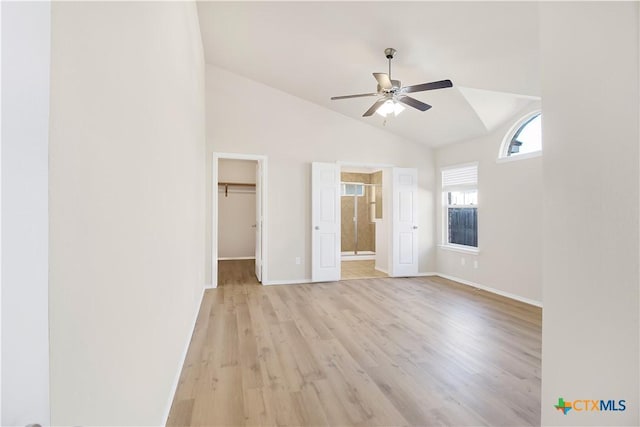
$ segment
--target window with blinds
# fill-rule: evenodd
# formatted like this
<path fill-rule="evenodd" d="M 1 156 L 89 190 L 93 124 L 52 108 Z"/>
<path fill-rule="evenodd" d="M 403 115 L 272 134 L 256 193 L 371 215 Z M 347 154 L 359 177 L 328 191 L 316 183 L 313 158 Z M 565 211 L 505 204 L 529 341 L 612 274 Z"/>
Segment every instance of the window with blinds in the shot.
<path fill-rule="evenodd" d="M 443 217 L 445 234 L 443 238 L 445 244 L 473 248 L 478 248 L 478 165 L 475 163 L 445 168 L 441 170 L 442 176 L 443 206 L 445 211 Z"/>

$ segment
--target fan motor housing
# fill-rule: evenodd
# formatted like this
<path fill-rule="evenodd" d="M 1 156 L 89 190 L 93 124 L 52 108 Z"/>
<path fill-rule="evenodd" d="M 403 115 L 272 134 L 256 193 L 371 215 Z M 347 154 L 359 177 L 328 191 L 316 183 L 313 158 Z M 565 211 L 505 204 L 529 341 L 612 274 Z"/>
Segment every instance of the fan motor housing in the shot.
<path fill-rule="evenodd" d="M 377 85 L 377 90 L 379 93 L 386 92 L 391 92 L 401 88 L 402 87 L 401 82 L 400 80 L 391 80 L 392 88 L 391 90 L 386 90 L 388 91 L 383 90 L 380 85 Z"/>

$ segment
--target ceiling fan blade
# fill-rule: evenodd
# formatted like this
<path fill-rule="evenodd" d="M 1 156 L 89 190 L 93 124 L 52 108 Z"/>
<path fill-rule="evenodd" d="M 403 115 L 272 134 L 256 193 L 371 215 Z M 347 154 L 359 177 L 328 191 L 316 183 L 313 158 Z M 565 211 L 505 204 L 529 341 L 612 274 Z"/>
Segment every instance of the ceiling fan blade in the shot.
<path fill-rule="evenodd" d="M 362 97 L 375 96 L 380 95 L 377 93 L 367 93 L 365 94 L 357 94 L 353 95 L 339 96 L 332 97 L 329 99 L 334 100 L 338 100 L 345 99 Z"/>
<path fill-rule="evenodd" d="M 400 92 L 404 93 L 408 93 L 425 91 L 439 89 L 448 88 L 453 86 L 451 80 L 443 80 L 439 81 L 416 85 L 408 86 L 401 88 Z"/>
<path fill-rule="evenodd" d="M 373 115 L 380 106 L 385 103 L 387 99 L 385 98 L 379 100 L 370 107 L 363 115 L 363 117 L 367 117 Z"/>
<path fill-rule="evenodd" d="M 392 89 L 393 86 L 388 74 L 384 73 L 373 73 L 373 75 L 382 89 L 388 90 Z"/>
<path fill-rule="evenodd" d="M 402 103 L 417 109 L 421 111 L 425 111 L 433 107 L 414 98 L 407 96 L 398 96 L 397 100 Z"/>

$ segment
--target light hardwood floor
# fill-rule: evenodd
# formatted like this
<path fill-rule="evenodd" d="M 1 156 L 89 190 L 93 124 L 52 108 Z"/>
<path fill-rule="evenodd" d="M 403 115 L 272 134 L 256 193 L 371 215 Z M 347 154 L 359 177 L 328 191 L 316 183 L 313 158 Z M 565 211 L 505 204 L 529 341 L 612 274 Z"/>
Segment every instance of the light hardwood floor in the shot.
<path fill-rule="evenodd" d="M 206 291 L 167 425 L 226 425 L 331 425 L 335 426 L 444 425 L 540 425 L 540 405 L 541 309 L 438 278 L 354 280 L 330 283 L 263 287 L 250 277 L 250 265 L 240 272 L 243 263 L 237 263 L 219 289 Z"/>

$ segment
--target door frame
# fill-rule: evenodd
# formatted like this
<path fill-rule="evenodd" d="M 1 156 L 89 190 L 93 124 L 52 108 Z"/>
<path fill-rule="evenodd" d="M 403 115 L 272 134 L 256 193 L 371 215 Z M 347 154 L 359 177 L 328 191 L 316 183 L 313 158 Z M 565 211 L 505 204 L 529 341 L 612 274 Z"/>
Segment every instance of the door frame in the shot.
<path fill-rule="evenodd" d="M 211 252 L 211 287 L 216 288 L 218 284 L 218 180 L 218 163 L 220 159 L 257 161 L 260 166 L 260 178 L 259 182 L 260 188 L 255 190 L 261 192 L 261 198 L 262 226 L 260 230 L 262 259 L 261 263 L 262 271 L 262 283 L 268 282 L 268 272 L 267 261 L 268 257 L 267 232 L 268 215 L 267 202 L 268 199 L 267 194 L 267 155 L 214 152 L 212 158 L 212 224 L 211 235 L 212 239 L 211 243 L 212 247 Z"/>

